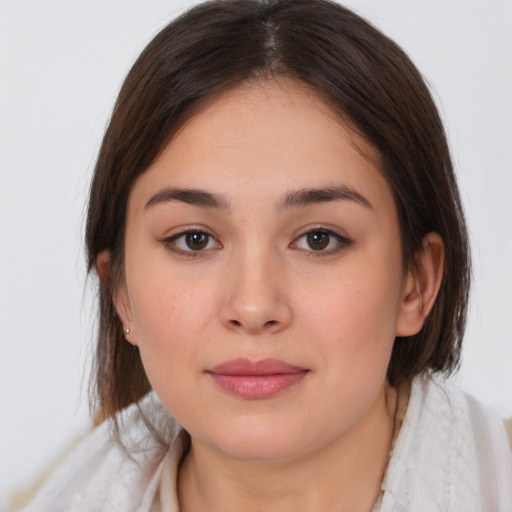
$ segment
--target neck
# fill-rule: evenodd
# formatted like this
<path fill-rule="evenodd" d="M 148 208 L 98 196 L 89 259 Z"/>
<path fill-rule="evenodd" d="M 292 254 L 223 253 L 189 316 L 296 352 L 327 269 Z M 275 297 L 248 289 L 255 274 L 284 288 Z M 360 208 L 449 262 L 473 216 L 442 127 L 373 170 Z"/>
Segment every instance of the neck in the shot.
<path fill-rule="evenodd" d="M 369 411 L 347 432 L 322 448 L 301 458 L 288 461 L 257 463 L 233 459 L 192 439 L 191 448 L 180 469 L 178 481 L 178 493 L 181 512 L 195 512 L 207 510 L 211 512 L 252 511 L 280 512 L 292 510 L 299 512 L 341 510 L 355 512 L 369 512 L 380 492 L 381 484 L 389 458 L 397 400 L 396 391 L 390 388 L 384 388 Z"/>

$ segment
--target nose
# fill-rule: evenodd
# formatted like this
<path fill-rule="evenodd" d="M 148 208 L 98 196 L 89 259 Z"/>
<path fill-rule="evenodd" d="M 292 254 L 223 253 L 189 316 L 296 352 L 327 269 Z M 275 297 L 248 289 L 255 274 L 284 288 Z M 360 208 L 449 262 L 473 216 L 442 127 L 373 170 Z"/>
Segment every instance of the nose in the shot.
<path fill-rule="evenodd" d="M 272 259 L 268 253 L 244 258 L 239 258 L 231 262 L 229 276 L 226 281 L 226 294 L 220 310 L 221 323 L 230 330 L 253 334 L 272 334 L 282 331 L 292 322 L 292 310 L 288 295 L 288 291 L 286 283 L 286 274 L 279 264 L 278 258 Z"/>

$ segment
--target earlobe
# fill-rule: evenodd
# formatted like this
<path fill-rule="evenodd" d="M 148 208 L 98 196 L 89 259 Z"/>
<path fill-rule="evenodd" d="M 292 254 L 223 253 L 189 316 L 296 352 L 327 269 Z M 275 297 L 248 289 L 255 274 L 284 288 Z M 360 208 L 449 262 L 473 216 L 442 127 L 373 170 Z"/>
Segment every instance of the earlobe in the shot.
<path fill-rule="evenodd" d="M 129 328 L 129 323 L 130 325 L 132 320 L 131 315 L 131 310 L 125 286 L 121 283 L 116 289 L 113 295 L 113 300 L 114 306 L 119 317 L 125 329 Z"/>
<path fill-rule="evenodd" d="M 123 326 L 123 332 L 125 337 L 128 342 L 134 345 L 137 345 L 136 341 L 135 332 L 133 326 L 133 321 L 130 304 L 126 288 L 123 282 L 116 289 L 113 295 L 113 300 L 114 306 Z"/>
<path fill-rule="evenodd" d="M 396 325 L 396 336 L 404 337 L 414 335 L 420 331 L 434 304 L 441 285 L 444 265 L 444 242 L 438 233 L 430 232 L 423 238 L 421 251 L 416 256 L 415 263 L 408 272 L 402 292 L 401 302 L 399 308 Z"/>
<path fill-rule="evenodd" d="M 135 334 L 134 332 L 130 305 L 125 285 L 123 283 L 115 285 L 115 290 L 112 297 L 113 303 L 119 318 L 123 326 L 123 332 L 127 341 L 128 341 L 136 346 Z M 107 283 L 111 270 L 111 255 L 110 251 L 106 250 L 98 254 L 96 261 L 96 270 L 100 279 L 103 284 Z"/>

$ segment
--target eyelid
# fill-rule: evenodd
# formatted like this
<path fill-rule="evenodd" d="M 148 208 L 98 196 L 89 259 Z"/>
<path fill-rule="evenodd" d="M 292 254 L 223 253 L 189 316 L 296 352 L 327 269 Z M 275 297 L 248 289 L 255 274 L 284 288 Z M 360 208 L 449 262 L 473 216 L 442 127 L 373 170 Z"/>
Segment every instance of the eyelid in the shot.
<path fill-rule="evenodd" d="M 183 226 L 185 227 L 176 228 L 176 232 L 168 236 L 164 237 L 161 241 L 168 250 L 174 254 L 188 258 L 195 258 L 205 256 L 212 251 L 217 249 L 222 248 L 222 244 L 219 240 L 216 235 L 212 233 L 209 229 L 204 226 Z M 216 242 L 216 247 L 212 248 L 207 248 L 200 250 L 184 250 L 174 244 L 175 241 L 189 234 L 193 234 L 196 233 L 201 233 L 205 234 Z"/>
<path fill-rule="evenodd" d="M 311 225 L 301 229 L 295 234 L 293 239 L 289 246 L 307 254 L 312 257 L 318 257 L 334 255 L 342 251 L 353 244 L 353 240 L 334 229 L 323 225 Z M 223 247 L 217 236 L 209 229 L 204 226 L 184 226 L 176 228 L 176 232 L 160 240 L 168 250 L 173 253 L 186 258 L 194 258 L 207 256 L 211 252 Z M 197 250 L 184 250 L 173 243 L 188 234 L 203 233 L 216 242 L 216 247 Z M 337 247 L 326 250 L 305 249 L 297 246 L 297 242 L 302 238 L 313 233 L 323 233 L 337 241 Z"/>
<path fill-rule="evenodd" d="M 323 257 L 337 254 L 353 244 L 353 240 L 347 236 L 340 233 L 332 228 L 326 227 L 322 225 L 316 225 L 314 226 L 308 226 L 300 230 L 294 237 L 290 245 L 292 248 L 302 238 L 312 233 L 324 233 L 336 239 L 339 245 L 335 249 L 325 250 L 303 249 L 295 246 L 296 249 L 304 252 L 311 257 Z"/>

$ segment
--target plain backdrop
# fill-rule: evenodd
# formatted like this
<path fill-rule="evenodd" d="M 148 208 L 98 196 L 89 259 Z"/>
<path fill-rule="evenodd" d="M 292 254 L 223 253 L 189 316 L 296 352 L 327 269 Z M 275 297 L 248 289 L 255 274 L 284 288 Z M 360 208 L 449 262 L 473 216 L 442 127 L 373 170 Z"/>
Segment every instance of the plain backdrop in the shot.
<path fill-rule="evenodd" d="M 192 3 L 182 0 L 0 0 L 0 314 L 0 509 L 8 493 L 32 480 L 67 444 L 89 426 L 87 399 L 88 372 L 94 329 L 94 295 L 85 277 L 82 236 L 86 194 L 98 147 L 121 81 L 141 49 L 169 20 Z M 461 386 L 505 416 L 512 416 L 512 338 L 509 320 L 512 315 L 512 194 L 512 0 L 352 0 L 346 2 L 401 44 L 428 79 L 445 119 L 470 228 L 474 265 L 474 286 L 462 368 L 457 378 Z"/>

